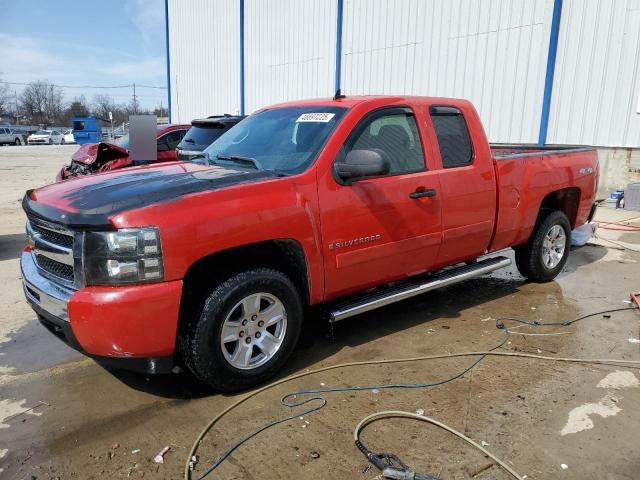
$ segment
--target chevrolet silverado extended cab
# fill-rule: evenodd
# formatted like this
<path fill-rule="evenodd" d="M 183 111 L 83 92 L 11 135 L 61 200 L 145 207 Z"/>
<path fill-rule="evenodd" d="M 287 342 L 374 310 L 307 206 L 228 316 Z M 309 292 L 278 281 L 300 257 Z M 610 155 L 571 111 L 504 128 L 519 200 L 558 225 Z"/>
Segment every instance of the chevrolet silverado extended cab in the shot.
<path fill-rule="evenodd" d="M 262 109 L 235 126 L 207 148 L 205 164 L 170 163 L 129 168 L 124 171 L 92 175 L 28 191 L 23 199 L 29 242 L 21 256 L 25 296 L 45 326 L 72 345 L 98 360 L 149 372 L 167 372 L 177 362 L 187 366 L 200 380 L 220 390 L 243 389 L 263 381 L 280 369 L 296 346 L 306 307 L 323 303 L 332 322 L 510 265 L 510 257 L 489 254 L 513 246 L 518 270 L 531 281 L 552 281 L 568 260 L 571 228 L 584 224 L 593 214 L 598 171 L 596 152 L 590 149 L 490 148 L 475 108 L 467 101 L 444 98 L 408 97 L 338 97 L 334 99 L 293 102 Z"/>

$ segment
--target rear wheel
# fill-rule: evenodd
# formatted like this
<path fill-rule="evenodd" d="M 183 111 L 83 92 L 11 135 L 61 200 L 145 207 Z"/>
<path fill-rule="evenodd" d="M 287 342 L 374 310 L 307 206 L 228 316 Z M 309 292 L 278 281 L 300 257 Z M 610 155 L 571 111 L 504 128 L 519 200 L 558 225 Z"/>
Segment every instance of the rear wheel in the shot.
<path fill-rule="evenodd" d="M 560 272 L 566 263 L 569 254 L 571 233 L 570 223 L 566 215 L 560 211 L 549 211 L 540 217 L 528 242 L 515 248 L 516 265 L 521 274 L 530 280 L 537 282 L 545 282 L 553 280 Z"/>
<path fill-rule="evenodd" d="M 65 141 L 63 137 L 60 142 L 60 145 L 64 145 L 65 143 Z"/>
<path fill-rule="evenodd" d="M 204 302 L 200 315 L 196 318 L 188 319 L 180 338 L 181 352 L 186 365 L 201 381 L 218 390 L 233 391 L 248 388 L 258 384 L 273 376 L 283 365 L 293 351 L 299 336 L 302 320 L 302 305 L 300 297 L 292 282 L 281 272 L 265 268 L 257 268 L 236 274 L 213 289 Z"/>
<path fill-rule="evenodd" d="M 14 145 L 17 146 L 21 145 L 21 142 L 17 137 L 14 142 Z"/>

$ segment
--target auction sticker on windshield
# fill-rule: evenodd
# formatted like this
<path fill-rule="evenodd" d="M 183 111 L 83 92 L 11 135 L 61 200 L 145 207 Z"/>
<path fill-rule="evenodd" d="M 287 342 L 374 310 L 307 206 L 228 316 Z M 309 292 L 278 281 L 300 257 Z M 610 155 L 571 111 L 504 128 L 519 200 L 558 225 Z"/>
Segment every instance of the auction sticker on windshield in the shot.
<path fill-rule="evenodd" d="M 336 115 L 333 113 L 303 113 L 296 121 L 296 123 L 301 122 L 314 122 L 327 123 Z"/>

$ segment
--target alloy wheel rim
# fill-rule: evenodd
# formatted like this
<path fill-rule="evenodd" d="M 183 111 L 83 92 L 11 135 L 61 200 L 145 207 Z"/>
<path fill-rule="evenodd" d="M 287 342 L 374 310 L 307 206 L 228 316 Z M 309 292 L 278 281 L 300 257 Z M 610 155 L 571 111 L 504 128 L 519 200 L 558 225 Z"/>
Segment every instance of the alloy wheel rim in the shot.
<path fill-rule="evenodd" d="M 286 310 L 282 302 L 274 295 L 264 292 L 260 292 L 246 296 L 231 309 L 224 320 L 220 334 L 220 346 L 225 360 L 233 367 L 243 370 L 249 370 L 257 368 L 271 360 L 279 350 L 284 340 L 286 334 L 287 320 Z"/>
<path fill-rule="evenodd" d="M 554 225 L 549 230 L 545 236 L 542 246 L 542 254 L 543 262 L 546 268 L 551 269 L 555 268 L 561 261 L 564 255 L 566 247 L 566 236 L 563 228 L 559 225 Z"/>

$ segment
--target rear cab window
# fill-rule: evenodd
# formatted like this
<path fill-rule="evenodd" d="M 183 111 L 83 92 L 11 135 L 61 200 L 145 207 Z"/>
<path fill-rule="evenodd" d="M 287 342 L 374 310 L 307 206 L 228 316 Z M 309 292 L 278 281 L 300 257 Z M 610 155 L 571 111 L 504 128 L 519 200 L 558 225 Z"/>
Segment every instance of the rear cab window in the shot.
<path fill-rule="evenodd" d="M 429 112 L 434 128 L 438 143 L 443 166 L 445 169 L 449 168 L 464 167 L 472 164 L 474 160 L 474 154 L 473 147 L 466 121 L 463 114 L 458 108 L 451 106 L 430 106 Z"/>

